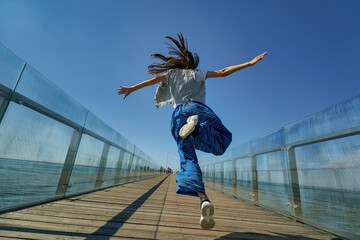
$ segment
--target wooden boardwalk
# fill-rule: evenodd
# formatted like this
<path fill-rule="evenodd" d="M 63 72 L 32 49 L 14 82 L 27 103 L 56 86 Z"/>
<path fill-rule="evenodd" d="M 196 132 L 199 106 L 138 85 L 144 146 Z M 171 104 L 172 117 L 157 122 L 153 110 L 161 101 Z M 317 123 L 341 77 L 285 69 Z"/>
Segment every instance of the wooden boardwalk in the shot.
<path fill-rule="evenodd" d="M 215 228 L 211 230 L 202 230 L 199 224 L 199 199 L 194 197 L 175 194 L 176 187 L 175 176 L 171 175 L 167 177 L 163 175 L 155 178 L 127 184 L 71 198 L 37 206 L 0 215 L 0 239 L 43 239 L 47 240 L 56 239 L 187 239 L 290 239 L 310 240 L 315 239 L 336 239 L 336 237 L 296 222 L 249 204 L 230 197 L 210 189 L 206 191 L 215 207 L 214 217 L 216 222 Z"/>

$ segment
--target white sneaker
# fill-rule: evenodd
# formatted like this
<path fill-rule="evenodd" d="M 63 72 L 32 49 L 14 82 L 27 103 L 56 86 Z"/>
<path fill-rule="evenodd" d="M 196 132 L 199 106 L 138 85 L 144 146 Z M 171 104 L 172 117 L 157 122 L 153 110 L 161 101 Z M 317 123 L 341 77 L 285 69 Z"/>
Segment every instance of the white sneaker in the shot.
<path fill-rule="evenodd" d="M 212 215 L 213 215 L 214 211 L 214 206 L 208 201 L 203 201 L 201 205 L 201 213 L 200 224 L 202 228 L 203 229 L 207 230 L 212 228 L 215 226 L 215 222 Z"/>
<path fill-rule="evenodd" d="M 187 124 L 186 124 L 180 129 L 179 134 L 183 139 L 187 138 L 195 129 L 195 128 L 198 123 L 198 115 L 192 115 L 194 116 L 190 116 L 187 120 Z"/>

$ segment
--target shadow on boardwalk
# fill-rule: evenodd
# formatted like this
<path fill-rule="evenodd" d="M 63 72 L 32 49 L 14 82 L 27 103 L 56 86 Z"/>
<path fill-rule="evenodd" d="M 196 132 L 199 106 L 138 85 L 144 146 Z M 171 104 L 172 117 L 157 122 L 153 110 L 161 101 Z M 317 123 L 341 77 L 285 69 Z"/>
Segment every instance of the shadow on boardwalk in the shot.
<path fill-rule="evenodd" d="M 109 238 L 115 234 L 123 225 L 123 223 L 127 221 L 143 204 L 159 187 L 168 177 L 168 176 L 161 181 L 144 194 L 127 207 L 101 227 L 95 232 L 94 231 L 93 235 L 101 235 L 105 232 L 107 233 L 108 237 Z M 119 221 L 120 218 L 122 222 L 118 222 L 116 227 L 113 226 L 114 222 Z M 93 236 L 85 238 L 88 240 L 91 239 L 94 239 L 94 236 Z M 111 223 L 111 226 L 107 226 L 110 225 Z"/>

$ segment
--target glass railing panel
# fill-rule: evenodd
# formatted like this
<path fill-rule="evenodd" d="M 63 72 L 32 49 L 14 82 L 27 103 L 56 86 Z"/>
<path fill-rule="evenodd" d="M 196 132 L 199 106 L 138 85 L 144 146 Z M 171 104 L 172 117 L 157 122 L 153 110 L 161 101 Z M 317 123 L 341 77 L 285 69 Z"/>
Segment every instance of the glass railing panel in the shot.
<path fill-rule="evenodd" d="M 146 167 L 147 165 L 146 160 L 142 159 L 141 161 L 140 172 L 141 178 L 142 178 L 146 176 Z"/>
<path fill-rule="evenodd" d="M 140 148 L 138 154 L 138 155 L 140 158 L 144 158 L 144 153 Z"/>
<path fill-rule="evenodd" d="M 138 180 L 142 178 L 143 176 L 142 172 L 143 170 L 143 166 L 142 168 L 143 164 L 143 159 L 141 158 L 140 157 L 137 163 L 136 170 L 136 179 Z"/>
<path fill-rule="evenodd" d="M 127 177 L 128 181 L 132 181 L 134 176 L 134 171 L 137 159 L 137 156 L 135 154 L 137 150 L 135 149 L 137 149 L 136 145 L 135 145 L 128 141 L 127 146 L 127 148 L 131 153 L 128 166 L 128 172 Z"/>
<path fill-rule="evenodd" d="M 122 135 L 121 140 L 119 144 L 120 146 L 126 149 L 128 140 L 124 137 Z"/>
<path fill-rule="evenodd" d="M 250 142 L 246 142 L 236 147 L 230 149 L 231 153 L 231 157 L 241 157 L 246 156 L 252 153 L 251 150 L 250 146 Z"/>
<path fill-rule="evenodd" d="M 131 153 L 135 153 L 135 150 L 136 146 L 134 144 L 129 141 L 127 141 L 126 144 L 126 150 L 130 152 Z"/>
<path fill-rule="evenodd" d="M 128 163 L 129 165 L 130 154 L 128 153 L 124 153 L 122 160 L 121 158 L 120 167 L 120 171 L 118 177 L 118 182 L 119 184 L 124 183 L 127 181 Z"/>
<path fill-rule="evenodd" d="M 206 169 L 205 172 L 206 170 L 205 178 L 203 178 L 204 184 L 205 182 L 205 187 L 209 187 L 214 188 L 214 182 L 213 169 L 214 169 L 213 165 L 207 165 L 205 169 Z"/>
<path fill-rule="evenodd" d="M 291 207 L 287 204 L 291 202 L 291 196 L 290 192 L 288 176 L 286 160 L 286 151 L 277 151 L 275 152 L 258 155 L 256 156 L 257 166 L 258 188 L 258 199 L 259 203 L 265 206 L 268 206 L 274 209 L 291 213 L 292 211 Z"/>
<path fill-rule="evenodd" d="M 147 154 L 146 153 L 142 151 L 141 158 L 145 160 L 147 158 Z"/>
<path fill-rule="evenodd" d="M 135 156 L 134 155 L 130 169 L 129 179 L 130 181 L 136 179 L 136 170 L 137 170 L 136 168 L 139 161 L 139 157 Z"/>
<path fill-rule="evenodd" d="M 295 148 L 301 200 L 303 218 L 315 223 L 338 231 L 356 235 L 360 238 L 360 210 L 359 206 L 360 200 L 360 163 L 359 159 L 360 147 L 360 135 L 353 136 Z"/>
<path fill-rule="evenodd" d="M 207 182 L 209 178 L 208 175 L 208 166 L 202 166 L 201 168 L 202 172 L 202 176 L 203 182 Z"/>
<path fill-rule="evenodd" d="M 251 153 L 263 152 L 266 151 L 278 148 L 280 149 L 284 144 L 284 132 L 283 128 L 278 130 L 250 142 Z"/>
<path fill-rule="evenodd" d="M 138 172 L 138 167 L 140 159 L 139 157 L 135 156 L 133 162 L 131 169 L 131 173 L 134 180 L 138 179 L 137 178 Z"/>
<path fill-rule="evenodd" d="M 87 109 L 80 104 L 67 94 L 43 76 L 30 66 L 26 65 L 16 89 L 17 92 L 41 105 L 50 110 L 76 123 L 81 126 L 85 125 L 84 124 L 87 113 Z"/>
<path fill-rule="evenodd" d="M 22 68 L 24 64 L 24 61 L 19 58 L 2 45 L 0 43 L 0 84 L 1 84 L 7 87 L 7 88 L 14 89 L 17 80 L 20 74 Z"/>
<path fill-rule="evenodd" d="M 153 173 L 149 170 L 151 169 L 151 165 L 149 163 L 145 165 L 144 171 L 144 175 L 153 175 Z"/>
<path fill-rule="evenodd" d="M 124 161 L 122 166 L 123 166 L 122 168 L 125 174 L 129 172 L 131 168 L 131 159 L 133 159 L 132 154 L 130 153 L 125 153 Z"/>
<path fill-rule="evenodd" d="M 155 161 L 150 157 L 148 157 L 149 165 L 149 172 L 153 175 L 158 173 L 158 171 L 159 167 L 153 163 L 155 163 Z"/>
<path fill-rule="evenodd" d="M 251 158 L 244 158 L 236 160 L 236 177 L 237 175 L 236 184 L 236 191 L 234 195 L 242 199 L 244 199 L 248 201 L 253 201 L 252 188 L 252 179 L 251 162 Z"/>
<path fill-rule="evenodd" d="M 89 112 L 87 118 L 85 128 L 108 140 L 110 141 L 112 136 L 113 130 L 113 129 L 108 126 L 104 121 L 91 112 Z"/>
<path fill-rule="evenodd" d="M 217 184 L 217 180 L 216 176 L 217 177 L 215 164 L 211 164 L 209 167 L 210 171 L 210 177 L 211 187 L 215 189 L 215 187 Z"/>
<path fill-rule="evenodd" d="M 69 184 L 72 187 L 68 188 L 67 194 L 77 193 L 82 192 L 89 191 L 95 189 L 95 185 L 102 153 L 104 145 L 104 142 L 98 140 L 88 135 L 83 134 L 81 140 L 75 161 L 72 172 Z"/>
<path fill-rule="evenodd" d="M 233 194 L 234 189 L 233 188 L 233 176 L 232 161 L 227 161 L 225 162 L 224 163 L 224 192 L 229 194 Z"/>
<path fill-rule="evenodd" d="M 134 148 L 134 154 L 137 156 L 141 155 L 139 154 L 141 153 L 139 148 L 135 145 Z"/>
<path fill-rule="evenodd" d="M 109 152 L 107 158 L 106 166 L 104 171 L 103 180 L 104 181 L 101 186 L 103 187 L 107 187 L 113 185 L 115 180 L 116 173 L 119 159 L 120 151 L 121 150 L 110 145 Z"/>
<path fill-rule="evenodd" d="M 230 149 L 226 149 L 228 150 L 223 154 L 219 156 L 215 156 L 220 160 L 218 161 L 224 161 L 231 158 L 231 151 Z"/>
<path fill-rule="evenodd" d="M 143 154 L 142 150 L 136 146 L 135 149 L 135 155 L 136 155 L 141 158 L 145 157 L 143 155 Z"/>
<path fill-rule="evenodd" d="M 0 208 L 4 208 L 32 201 L 54 197 L 72 136 L 73 129 L 36 112 L 26 107 L 11 102 L 5 116 L 0 126 Z"/>
<path fill-rule="evenodd" d="M 147 160 L 144 164 L 143 171 L 143 176 L 144 176 L 148 177 L 154 175 L 152 174 L 154 173 L 150 172 L 149 168 L 150 170 L 150 164 Z"/>
<path fill-rule="evenodd" d="M 324 110 L 320 112 L 310 116 L 304 119 L 291 124 L 285 127 L 285 137 L 286 143 L 290 145 L 293 143 L 316 137 L 332 133 L 346 129 L 360 126 L 360 97 L 355 97 L 343 103 L 334 106 Z"/>
<path fill-rule="evenodd" d="M 119 146 L 121 146 L 121 142 L 123 141 L 123 136 L 119 133 L 113 130 L 112 133 L 112 135 L 111 142 Z"/>
<path fill-rule="evenodd" d="M 196 151 L 199 162 L 200 166 L 201 165 L 209 163 L 216 163 L 218 162 L 227 160 L 231 158 L 232 157 L 232 153 L 231 149 L 227 149 L 227 150 L 224 154 L 216 156 L 214 155 L 211 156 L 209 153 L 206 153 L 202 152 L 199 150 Z"/>
<path fill-rule="evenodd" d="M 125 153 L 124 156 L 124 160 L 122 166 L 122 174 L 121 174 L 125 180 L 127 178 L 129 171 L 130 173 L 131 165 L 131 159 L 133 158 L 131 153 Z"/>
<path fill-rule="evenodd" d="M 206 180 L 210 183 L 211 182 L 213 182 L 213 174 L 212 176 L 213 172 L 213 167 L 212 165 L 208 165 L 206 168 L 207 172 L 207 176 Z"/>
<path fill-rule="evenodd" d="M 151 166 L 151 168 L 155 169 L 153 170 L 158 170 L 159 165 L 155 164 L 155 161 L 150 157 L 149 156 L 150 161 L 149 159 Z"/>
<path fill-rule="evenodd" d="M 216 163 L 215 166 L 215 189 L 221 191 L 225 190 L 224 189 L 223 180 L 223 163 Z"/>

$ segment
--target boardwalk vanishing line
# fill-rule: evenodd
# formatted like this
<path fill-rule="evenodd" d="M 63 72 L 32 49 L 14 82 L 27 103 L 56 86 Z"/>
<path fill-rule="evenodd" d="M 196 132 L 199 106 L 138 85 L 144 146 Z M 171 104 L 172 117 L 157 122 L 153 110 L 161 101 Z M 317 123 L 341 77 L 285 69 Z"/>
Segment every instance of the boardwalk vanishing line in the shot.
<path fill-rule="evenodd" d="M 154 238 L 155 239 L 156 239 L 160 223 L 161 218 L 164 208 L 166 200 L 166 198 L 168 193 L 170 182 L 169 180 L 168 183 L 168 184 L 165 195 L 162 206 L 158 220 L 156 227 Z"/>
<path fill-rule="evenodd" d="M 123 222 L 119 223 L 115 223 L 118 225 L 114 228 L 113 224 L 116 220 L 120 218 L 125 222 L 140 208 L 143 204 L 160 186 L 168 177 L 167 175 L 166 177 L 135 201 L 110 220 L 104 225 L 97 230 L 97 231 L 92 234 L 97 235 L 102 235 L 104 231 L 102 230 L 106 229 L 108 234 L 108 239 L 112 236 L 122 227 L 124 223 Z M 92 238 L 87 237 L 86 239 L 89 240 L 94 238 L 90 237 Z M 109 226 L 110 222 L 112 223 L 112 226 Z"/>

